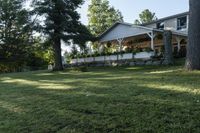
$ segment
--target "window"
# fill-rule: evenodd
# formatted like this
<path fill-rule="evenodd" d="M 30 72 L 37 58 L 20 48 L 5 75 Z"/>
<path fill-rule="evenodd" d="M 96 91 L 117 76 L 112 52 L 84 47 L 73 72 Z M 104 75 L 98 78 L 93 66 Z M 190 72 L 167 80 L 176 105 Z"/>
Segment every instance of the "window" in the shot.
<path fill-rule="evenodd" d="M 180 30 L 188 28 L 187 27 L 187 16 L 183 16 L 185 17 L 181 17 L 177 19 L 177 30 Z"/>
<path fill-rule="evenodd" d="M 161 23 L 157 23 L 157 29 L 163 30 L 164 28 L 164 22 L 159 22 Z"/>

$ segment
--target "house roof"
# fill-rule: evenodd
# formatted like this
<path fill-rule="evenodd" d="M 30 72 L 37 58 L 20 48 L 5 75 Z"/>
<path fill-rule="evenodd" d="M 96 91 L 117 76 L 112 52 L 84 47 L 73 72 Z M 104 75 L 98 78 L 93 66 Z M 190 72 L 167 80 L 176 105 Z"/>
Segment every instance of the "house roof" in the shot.
<path fill-rule="evenodd" d="M 105 39 L 104 39 L 106 35 L 118 26 L 121 25 L 122 28 L 123 26 L 123 29 L 118 29 L 121 31 L 115 31 L 115 35 L 111 35 L 113 36 L 109 39 L 111 40 L 115 38 L 115 39 L 127 37 L 139 35 L 148 33 L 152 31 L 161 31 L 161 30 L 150 28 L 142 26 L 130 24 L 131 23 L 121 22 L 117 22 L 107 30 L 104 32 L 99 36 L 98 35 L 98 40 L 103 41 L 101 40 L 105 40 Z M 108 39 L 106 39 L 106 41 L 108 41 Z"/>
<path fill-rule="evenodd" d="M 103 33 L 98 37 L 98 40 L 101 42 L 109 41 L 121 38 L 124 38 L 134 36 L 140 35 L 152 32 L 153 31 L 161 31 L 161 30 L 150 28 L 142 26 L 135 25 L 128 23 L 122 22 L 118 22 L 116 23 Z M 115 28 L 120 25 L 121 26 L 117 28 L 119 29 L 115 29 Z M 114 32 L 115 33 L 110 33 L 110 32 Z M 113 30 L 115 31 L 112 31 Z"/>
<path fill-rule="evenodd" d="M 145 27 L 145 26 L 156 23 L 162 22 L 166 20 L 180 17 L 187 15 L 189 15 L 189 12 L 184 12 L 182 13 L 181 13 L 174 15 L 159 19 L 155 21 L 148 23 L 141 24 L 140 26 L 131 24 L 132 23 L 121 22 L 117 22 L 107 30 L 97 37 L 99 39 L 103 37 L 103 36 L 109 32 L 118 25 L 119 25 L 119 24 L 128 26 L 133 27 L 133 26 L 138 28 L 142 28 L 147 30 L 151 30 L 158 31 L 160 30 Z M 175 34 L 180 35 L 187 36 L 187 34 L 179 32 L 172 32 Z"/>
<path fill-rule="evenodd" d="M 157 20 L 147 23 L 141 24 L 141 26 L 144 26 L 156 23 L 163 22 L 163 21 L 175 18 L 182 17 L 186 15 L 189 15 L 189 12 L 184 12 L 182 13 L 181 13 L 174 15 L 163 18 Z"/>
<path fill-rule="evenodd" d="M 134 25 L 129 23 L 122 22 L 118 22 L 116 23 L 103 33 L 98 37 L 98 39 L 100 42 L 104 42 L 109 41 L 116 40 L 120 38 L 125 38 L 135 36 L 137 36 L 149 33 L 153 31 L 157 32 L 161 32 L 162 34 L 163 30 L 156 29 L 152 28 L 150 28 L 143 26 Z M 183 36 L 187 37 L 187 34 L 182 33 L 173 31 L 172 32 L 173 35 Z M 118 28 L 115 27 L 119 26 L 118 27 Z"/>
<path fill-rule="evenodd" d="M 132 26 L 132 24 L 124 22 L 117 22 L 114 24 L 109 28 L 101 34 L 98 36 L 98 40 L 99 39 L 109 32 L 110 31 L 119 24 L 130 26 Z"/>

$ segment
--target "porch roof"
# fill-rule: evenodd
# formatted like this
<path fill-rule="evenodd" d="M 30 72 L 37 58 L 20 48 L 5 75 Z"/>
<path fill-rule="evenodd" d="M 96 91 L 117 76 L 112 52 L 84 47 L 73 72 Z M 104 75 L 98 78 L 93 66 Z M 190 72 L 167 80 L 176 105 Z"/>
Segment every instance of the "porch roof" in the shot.
<path fill-rule="evenodd" d="M 135 25 L 127 23 L 118 22 L 116 23 L 102 34 L 98 37 L 98 41 L 101 43 L 115 40 L 125 38 L 137 36 L 147 34 L 154 32 L 158 32 L 162 33 L 163 31 L 164 30 L 152 29 L 154 28 L 149 28 L 142 26 Z M 187 37 L 187 34 L 176 32 L 172 31 L 172 34 L 175 35 L 180 36 Z"/>

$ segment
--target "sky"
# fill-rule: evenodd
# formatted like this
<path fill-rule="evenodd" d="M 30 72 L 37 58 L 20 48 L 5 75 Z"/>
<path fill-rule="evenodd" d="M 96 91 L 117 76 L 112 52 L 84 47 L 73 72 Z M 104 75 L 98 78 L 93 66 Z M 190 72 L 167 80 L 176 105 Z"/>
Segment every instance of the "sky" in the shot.
<path fill-rule="evenodd" d="M 129 23 L 133 23 L 135 19 L 137 19 L 139 14 L 145 9 L 150 9 L 150 11 L 155 12 L 157 17 L 160 18 L 166 17 L 172 15 L 173 15 L 184 12 L 189 10 L 189 0 L 109 0 L 111 6 L 113 6 L 117 9 L 119 9 L 124 17 L 124 21 Z M 78 10 L 81 16 L 81 22 L 86 25 L 88 24 L 87 13 L 88 5 L 90 1 L 91 0 L 85 0 L 84 6 L 83 4 L 79 10 Z"/>

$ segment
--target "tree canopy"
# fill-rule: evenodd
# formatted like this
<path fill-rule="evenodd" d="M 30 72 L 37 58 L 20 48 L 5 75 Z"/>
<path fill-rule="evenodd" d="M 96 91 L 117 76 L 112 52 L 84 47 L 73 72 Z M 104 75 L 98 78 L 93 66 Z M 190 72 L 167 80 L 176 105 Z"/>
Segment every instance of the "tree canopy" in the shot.
<path fill-rule="evenodd" d="M 91 0 L 91 2 L 89 6 L 88 12 L 89 24 L 89 28 L 92 34 L 96 36 L 100 35 L 102 33 L 115 23 L 123 21 L 123 17 L 120 11 L 115 9 L 115 8 L 110 6 L 108 0 Z"/>
<path fill-rule="evenodd" d="M 30 31 L 31 25 L 30 16 L 28 12 L 28 11 L 23 8 L 23 0 L 0 0 L 0 55 L 1 61 L 9 61 L 24 60 L 27 55 L 27 48 L 31 45 L 27 44 L 29 43 L 30 36 L 31 29 Z"/>
<path fill-rule="evenodd" d="M 134 24 L 139 25 L 137 24 L 142 24 L 151 22 L 157 20 L 156 14 L 152 12 L 148 9 L 146 9 L 139 14 L 139 19 L 136 19 L 134 23 Z"/>

